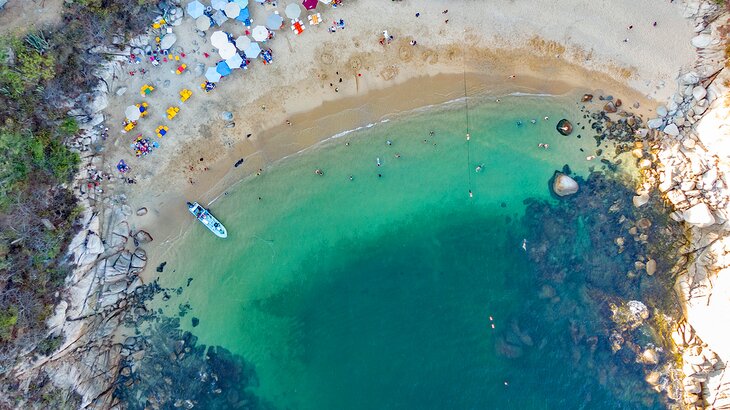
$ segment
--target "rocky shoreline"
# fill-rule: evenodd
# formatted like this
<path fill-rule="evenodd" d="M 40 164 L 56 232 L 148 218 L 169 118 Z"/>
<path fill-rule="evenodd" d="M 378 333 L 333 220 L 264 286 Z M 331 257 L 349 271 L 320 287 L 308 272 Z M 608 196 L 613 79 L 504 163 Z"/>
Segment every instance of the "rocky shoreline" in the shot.
<path fill-rule="evenodd" d="M 649 133 L 656 133 L 658 143 L 652 146 L 651 155 L 638 163 L 642 167 L 643 181 L 636 191 L 635 204 L 639 205 L 656 189 L 675 211 L 670 216 L 677 221 L 684 222 L 689 245 L 679 248 L 680 261 L 674 268 L 679 274 L 675 290 L 683 303 L 685 318 L 672 333 L 672 338 L 681 356 L 679 360 L 683 376 L 683 404 L 688 408 L 730 409 L 730 377 L 725 366 L 730 357 L 730 334 L 723 330 L 725 318 L 730 311 L 727 299 L 730 259 L 730 155 L 730 128 L 730 73 L 726 68 L 725 42 L 730 22 L 730 12 L 713 2 L 691 0 L 686 3 L 686 17 L 694 20 L 697 36 L 692 39 L 698 55 L 696 65 L 678 79 L 677 92 L 666 104 L 657 108 L 657 117 L 648 121 Z"/>
<path fill-rule="evenodd" d="M 682 248 L 680 261 L 673 269 L 680 273 L 676 289 L 685 305 L 685 318 L 672 333 L 672 339 L 681 355 L 683 402 L 688 408 L 730 408 L 730 375 L 726 375 L 725 363 L 730 359 L 730 338 L 723 338 L 706 325 L 708 318 L 692 315 L 694 306 L 710 306 L 723 296 L 713 295 L 719 278 L 730 276 L 730 144 L 720 142 L 730 137 L 727 125 L 730 114 L 730 72 L 723 69 L 725 61 L 722 26 L 727 23 L 729 13 L 710 1 L 691 1 L 686 4 L 686 18 L 695 19 L 697 36 L 691 41 L 698 51 L 698 63 L 678 80 L 678 93 L 664 106 L 657 109 L 658 117 L 648 121 L 642 136 L 657 141 L 634 154 L 644 176 L 634 198 L 634 205 L 640 207 L 658 191 L 673 207 L 672 219 L 685 222 L 690 245 Z M 101 80 L 97 90 L 76 100 L 71 114 L 78 118 L 84 134 L 66 143 L 81 154 L 82 164 L 73 188 L 85 210 L 81 218 L 82 229 L 69 246 L 76 269 L 66 281 L 67 286 L 62 299 L 48 323 L 50 335 L 64 335 L 64 344 L 50 356 L 20 365 L 15 370 L 22 387 L 28 389 L 31 381 L 42 374 L 49 375 L 57 386 L 80 394 L 83 408 L 109 408 L 115 405 L 113 394 L 119 375 L 124 376 L 125 359 L 137 352 L 115 332 L 124 323 L 126 314 L 141 315 L 140 306 L 135 301 L 138 290 L 144 289 L 138 275 L 146 266 L 145 243 L 152 240 L 148 233 L 129 227 L 128 217 L 133 213 L 124 196 L 101 191 L 96 182 L 111 177 L 111 165 L 105 162 L 103 151 L 106 136 L 103 112 L 107 105 L 107 87 L 119 58 L 100 69 L 97 75 Z M 660 376 L 649 372 L 647 382 L 654 385 Z M 713 323 L 722 323 L 723 317 L 709 317 Z M 146 209 L 136 210 L 141 217 Z"/>

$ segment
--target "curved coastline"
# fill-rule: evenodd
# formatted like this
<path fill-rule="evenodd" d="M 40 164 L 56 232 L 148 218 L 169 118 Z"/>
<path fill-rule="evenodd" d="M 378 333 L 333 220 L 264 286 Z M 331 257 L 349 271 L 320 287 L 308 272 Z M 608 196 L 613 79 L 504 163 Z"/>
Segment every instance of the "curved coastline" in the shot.
<path fill-rule="evenodd" d="M 150 278 L 156 276 L 152 268 L 161 260 L 163 253 L 162 248 L 170 245 L 170 241 L 176 236 L 175 231 L 179 232 L 186 227 L 171 222 L 180 222 L 178 213 L 169 211 L 176 202 L 185 197 L 191 197 L 208 199 L 215 198 L 236 181 L 244 178 L 254 172 L 257 167 L 271 165 L 288 155 L 282 154 L 279 159 L 275 156 L 267 156 L 256 164 L 244 174 L 240 173 L 233 175 L 229 168 L 231 163 L 231 159 L 240 157 L 239 152 L 227 157 L 218 159 L 208 165 L 212 172 L 208 175 L 202 177 L 195 187 L 187 187 L 183 175 L 167 174 L 173 182 L 172 186 L 162 188 L 162 192 L 152 196 L 140 193 L 140 188 L 135 192 L 126 192 L 131 194 L 128 199 L 132 209 L 147 207 L 152 211 L 147 217 L 141 218 L 131 215 L 127 215 L 129 222 L 134 229 L 145 229 L 153 233 L 156 238 L 154 242 L 146 245 L 149 255 L 150 265 L 143 277 Z M 296 132 L 302 123 L 302 131 L 316 128 L 316 121 L 307 122 L 307 120 L 327 118 L 327 110 L 334 111 L 335 107 L 344 106 L 353 106 L 358 103 L 362 103 L 361 98 L 351 95 L 343 96 L 339 99 L 325 102 L 321 107 L 311 110 L 284 110 L 271 115 L 263 126 L 257 132 L 257 139 L 262 141 L 269 139 L 279 141 L 276 135 Z M 595 76 L 601 79 L 597 82 L 605 89 L 620 95 L 632 95 L 626 99 L 632 102 L 641 100 L 641 106 L 648 118 L 650 109 L 657 105 L 644 97 L 648 92 L 646 88 L 640 91 L 629 88 L 616 79 L 612 79 L 603 72 L 592 72 L 578 67 L 576 72 L 583 72 L 582 80 L 575 83 L 581 85 L 572 89 L 576 90 L 595 91 Z M 397 98 L 393 90 L 402 85 L 411 81 L 410 87 L 415 88 L 429 83 L 433 77 L 407 79 L 408 76 L 400 76 L 393 82 L 385 83 L 384 88 L 373 87 L 365 98 L 371 98 L 381 92 L 385 94 L 390 90 L 391 94 L 390 98 Z M 448 82 L 460 77 L 459 70 L 463 67 L 458 64 L 453 64 L 430 69 L 433 76 L 433 70 L 451 74 L 441 74 L 442 79 L 450 76 L 451 80 L 443 80 Z M 289 141 L 290 145 L 295 147 L 300 152 L 318 144 L 323 141 L 312 140 L 308 134 L 299 141 Z M 257 109 L 260 101 L 256 100 L 238 108 L 236 116 L 242 115 L 246 110 L 252 111 Z M 696 384 L 702 384 L 701 392 L 710 392 L 710 397 L 714 398 L 712 391 L 716 393 L 722 384 L 717 387 L 701 381 Z M 545 72 L 550 72 L 554 67 L 555 60 L 544 54 L 536 56 L 537 60 L 549 61 L 548 68 Z M 499 79 L 503 82 L 513 66 L 509 65 L 505 71 L 493 76 L 494 79 Z M 294 124 L 292 128 L 280 125 L 285 118 L 291 118 Z M 445 93 L 457 93 L 459 87 L 444 86 Z M 704 237 L 699 231 L 694 234 L 695 242 L 701 244 Z M 253 160 L 262 155 L 257 151 L 252 151 L 246 155 Z M 346 127 L 351 126 L 355 128 L 364 126 L 352 120 Z M 691 392 L 689 393 L 695 401 L 703 396 Z M 476 70 L 471 75 L 479 76 L 483 71 Z M 556 64 L 571 66 L 562 60 Z M 333 138 L 337 133 L 324 134 Z M 200 189 L 205 185 L 213 187 L 208 189 Z M 519 87 L 519 81 L 510 85 Z M 111 231 L 112 225 L 103 228 Z M 112 163 L 111 154 L 107 161 Z M 150 200 L 155 202 L 154 206 L 150 205 Z M 153 183 L 146 188 L 154 188 Z M 151 214 L 159 214 L 154 219 Z M 542 90 L 539 86 L 533 90 Z M 116 192 L 125 192 L 124 188 Z M 587 65 L 595 65 L 594 61 Z M 524 86 L 528 88 L 532 82 Z M 345 132 L 341 124 L 341 132 Z M 634 86 L 637 80 L 634 76 Z M 112 113 L 112 119 L 117 114 Z M 101 231 L 101 226 L 95 229 Z M 524 76 L 520 74 L 520 81 Z M 180 192 L 173 192 L 179 188 Z M 537 76 L 536 81 L 541 81 Z M 353 102 L 348 103 L 349 98 Z M 524 77 L 529 77 L 528 73 Z M 626 94 L 622 94 L 623 89 Z M 269 147 L 264 145 L 264 149 Z"/>

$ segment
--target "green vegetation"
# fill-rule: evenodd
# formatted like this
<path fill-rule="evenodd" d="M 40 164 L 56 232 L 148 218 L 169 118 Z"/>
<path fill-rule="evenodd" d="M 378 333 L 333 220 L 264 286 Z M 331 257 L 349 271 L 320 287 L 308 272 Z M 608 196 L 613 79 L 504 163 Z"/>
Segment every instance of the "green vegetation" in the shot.
<path fill-rule="evenodd" d="M 90 92 L 100 81 L 93 72 L 104 63 L 104 54 L 88 52 L 93 46 L 110 44 L 111 36 L 117 34 L 121 39 L 140 32 L 151 22 L 155 2 L 135 0 L 90 0 L 67 4 L 59 27 L 28 33 L 0 36 L 0 152 L 4 153 L 0 159 L 0 408 L 17 408 L 28 402 L 47 408 L 75 408 L 77 397 L 54 389 L 48 380 L 40 380 L 29 396 L 20 391 L 9 370 L 30 350 L 32 355 L 50 355 L 64 342 L 61 337 L 48 337 L 45 322 L 51 315 L 60 295 L 60 290 L 72 267 L 66 255 L 68 244 L 79 228 L 74 222 L 81 211 L 69 186 L 80 162 L 79 156 L 66 148 L 64 142 L 80 132 L 79 122 L 68 114 L 70 108 L 77 108 L 77 98 L 83 93 Z"/>

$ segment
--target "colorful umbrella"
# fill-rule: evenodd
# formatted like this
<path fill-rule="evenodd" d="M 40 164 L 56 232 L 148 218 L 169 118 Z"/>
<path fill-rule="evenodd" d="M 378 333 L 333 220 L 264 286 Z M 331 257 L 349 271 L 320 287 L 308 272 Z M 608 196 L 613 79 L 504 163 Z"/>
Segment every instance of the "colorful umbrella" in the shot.
<path fill-rule="evenodd" d="M 283 23 L 283 18 L 277 13 L 272 13 L 272 14 L 268 16 L 266 22 L 266 26 L 268 29 L 275 30 L 279 30 L 281 27 Z"/>
<path fill-rule="evenodd" d="M 199 17 L 195 20 L 196 28 L 201 31 L 205 31 L 210 28 L 212 23 L 210 18 L 204 15 Z"/>
<path fill-rule="evenodd" d="M 290 3 L 285 9 L 285 15 L 290 19 L 297 19 L 300 17 L 301 13 L 301 9 L 299 5 L 295 3 Z"/>
<path fill-rule="evenodd" d="M 219 30 L 220 31 L 216 31 L 211 35 L 210 39 L 211 43 L 214 47 L 219 49 L 223 47 L 227 44 L 229 43 L 228 35 L 224 32 Z"/>
<path fill-rule="evenodd" d="M 218 72 L 216 67 L 209 67 L 206 72 L 205 77 L 207 81 L 213 83 L 218 82 L 221 78 L 221 74 L 219 73 Z"/>
<path fill-rule="evenodd" d="M 318 3 L 318 0 L 303 0 L 302 3 L 302 4 L 307 10 L 311 10 L 316 8 Z"/>
<path fill-rule="evenodd" d="M 219 49 L 219 55 L 220 55 L 222 59 L 227 59 L 231 57 L 235 54 L 236 54 L 236 50 L 235 46 L 231 43 L 227 43 L 225 46 Z"/>
<path fill-rule="evenodd" d="M 248 8 L 246 7 L 247 8 L 242 8 L 240 13 L 238 17 L 236 17 L 236 20 L 246 23 L 248 26 L 251 22 L 246 22 L 250 17 L 250 13 Z"/>
<path fill-rule="evenodd" d="M 235 3 L 231 2 L 227 4 L 226 4 L 223 10 L 225 12 L 226 16 L 230 18 L 234 18 L 238 17 L 241 11 L 241 9 L 239 5 Z"/>
<path fill-rule="evenodd" d="M 248 58 L 257 58 L 259 54 L 261 51 L 261 49 L 258 43 L 254 42 L 252 42 L 249 47 L 245 50 L 244 51 L 245 56 Z"/>
<path fill-rule="evenodd" d="M 205 7 L 200 1 L 196 0 L 191 2 L 187 5 L 187 11 L 190 16 L 194 19 L 198 18 L 198 17 L 202 16 L 205 10 Z"/>
<path fill-rule="evenodd" d="M 225 61 L 220 61 L 216 66 L 216 72 L 220 74 L 222 76 L 226 76 L 230 74 L 231 73 L 231 69 L 227 64 Z"/>
<path fill-rule="evenodd" d="M 221 10 L 228 4 L 228 0 L 212 0 L 211 3 L 212 8 L 216 10 Z"/>
<path fill-rule="evenodd" d="M 232 2 L 237 4 L 240 8 L 241 10 L 245 9 L 248 5 L 248 0 L 232 0 Z"/>
<path fill-rule="evenodd" d="M 260 25 L 253 28 L 252 33 L 252 38 L 257 41 L 265 41 L 267 38 L 268 40 L 269 32 L 266 27 Z"/>
<path fill-rule="evenodd" d="M 250 38 L 246 36 L 239 36 L 235 41 L 235 45 L 239 50 L 243 51 L 250 46 L 251 42 Z"/>
<path fill-rule="evenodd" d="M 241 68 L 243 61 L 242 57 L 237 53 L 236 54 L 225 61 L 225 62 L 231 70 L 238 68 Z"/>

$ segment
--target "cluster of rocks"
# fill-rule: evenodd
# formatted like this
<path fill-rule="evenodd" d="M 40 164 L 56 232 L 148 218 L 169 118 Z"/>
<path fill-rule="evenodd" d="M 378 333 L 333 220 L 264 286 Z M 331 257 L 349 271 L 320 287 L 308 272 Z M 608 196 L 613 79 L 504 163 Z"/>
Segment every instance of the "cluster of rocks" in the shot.
<path fill-rule="evenodd" d="M 730 380 L 723 380 L 726 365 L 714 351 L 705 343 L 699 337 L 691 326 L 687 323 L 681 323 L 671 335 L 672 339 L 681 354 L 682 370 L 684 377 L 682 381 L 683 393 L 683 403 L 690 408 L 705 408 L 705 404 L 709 404 L 714 409 L 723 409 L 730 408 L 730 397 L 725 393 L 730 387 Z M 650 373 L 647 377 L 647 381 L 654 385 L 655 375 Z"/>
<path fill-rule="evenodd" d="M 730 356 L 730 334 L 719 329 L 730 312 L 730 304 L 725 303 L 726 296 L 718 296 L 729 289 L 712 289 L 730 280 L 730 223 L 730 148 L 727 122 L 730 117 L 728 102 L 730 75 L 724 67 L 726 40 L 723 34 L 730 15 L 726 9 L 711 1 L 689 0 L 685 6 L 685 17 L 694 19 L 696 35 L 690 42 L 697 50 L 698 58 L 694 68 L 677 79 L 678 91 L 666 104 L 657 108 L 656 117 L 647 121 L 648 134 L 657 136 L 639 158 L 644 180 L 635 197 L 635 205 L 640 206 L 655 186 L 673 208 L 672 218 L 687 223 L 690 244 L 679 249 L 683 261 L 674 268 L 680 273 L 678 281 L 679 296 L 684 304 L 687 322 L 680 324 L 672 334 L 672 339 L 682 357 L 680 402 L 688 408 L 730 409 L 730 378 L 725 373 L 725 362 Z M 646 379 L 655 386 L 662 379 L 651 372 Z"/>

